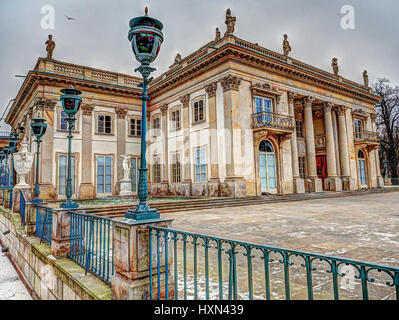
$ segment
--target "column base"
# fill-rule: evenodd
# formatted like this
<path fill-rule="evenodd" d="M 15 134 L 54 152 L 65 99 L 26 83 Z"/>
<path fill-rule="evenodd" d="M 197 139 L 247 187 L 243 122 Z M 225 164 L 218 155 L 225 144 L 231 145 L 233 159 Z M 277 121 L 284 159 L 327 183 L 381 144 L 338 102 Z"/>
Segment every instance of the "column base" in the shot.
<path fill-rule="evenodd" d="M 353 191 L 358 189 L 355 179 L 348 177 L 342 177 L 343 190 L 346 191 Z"/>
<path fill-rule="evenodd" d="M 299 178 L 293 178 L 293 185 L 294 193 L 297 194 L 301 194 L 305 193 L 305 184 L 303 179 Z"/>
<path fill-rule="evenodd" d="M 377 177 L 377 186 L 381 188 L 383 188 L 385 184 L 384 183 L 384 179 L 380 176 L 381 177 Z"/>
<path fill-rule="evenodd" d="M 225 179 L 224 184 L 221 185 L 221 196 L 226 197 L 246 197 L 246 184 L 245 180 L 241 177 L 229 177 Z"/>
<path fill-rule="evenodd" d="M 323 192 L 322 180 L 320 178 L 316 177 L 313 177 L 305 179 L 305 190 L 308 192 Z"/>
<path fill-rule="evenodd" d="M 208 182 L 208 195 L 211 197 L 219 197 L 220 195 L 220 182 L 219 178 L 211 178 Z"/>
<path fill-rule="evenodd" d="M 392 182 L 390 178 L 384 178 L 384 186 L 392 186 Z"/>
<path fill-rule="evenodd" d="M 342 181 L 340 178 L 336 177 L 327 177 L 329 178 L 325 179 L 325 190 L 329 191 L 333 191 L 338 192 L 342 191 Z"/>

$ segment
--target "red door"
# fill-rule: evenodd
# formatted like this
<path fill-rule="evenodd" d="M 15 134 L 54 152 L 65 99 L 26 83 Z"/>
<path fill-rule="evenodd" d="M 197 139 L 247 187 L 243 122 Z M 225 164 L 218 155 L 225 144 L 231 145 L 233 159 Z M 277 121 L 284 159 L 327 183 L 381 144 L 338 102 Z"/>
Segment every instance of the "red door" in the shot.
<path fill-rule="evenodd" d="M 325 187 L 324 182 L 324 181 L 327 177 L 327 166 L 326 155 L 320 155 L 316 157 L 317 167 L 317 173 L 318 177 L 322 180 L 323 191 Z"/>

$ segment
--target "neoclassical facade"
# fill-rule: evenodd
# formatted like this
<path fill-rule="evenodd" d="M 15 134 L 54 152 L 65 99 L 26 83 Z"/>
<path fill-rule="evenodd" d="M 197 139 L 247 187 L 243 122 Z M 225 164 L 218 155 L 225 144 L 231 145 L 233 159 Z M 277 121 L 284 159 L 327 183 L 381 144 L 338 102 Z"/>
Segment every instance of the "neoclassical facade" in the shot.
<path fill-rule="evenodd" d="M 288 56 L 291 48 L 284 43 L 284 55 L 235 37 L 231 20 L 224 37 L 217 32 L 216 38 L 187 57 L 177 56 L 169 70 L 153 80 L 149 89 L 150 101 L 147 119 L 149 131 L 147 135 L 150 191 L 154 195 L 214 196 L 254 196 L 259 195 L 350 190 L 383 187 L 383 180 L 380 171 L 374 107 L 380 98 L 372 93 L 369 86 L 351 81 L 340 76 L 336 64 L 332 73 L 311 66 Z M 40 178 L 42 193 L 46 199 L 61 199 L 65 196 L 66 126 L 59 100 L 59 90 L 71 84 L 83 92 L 83 105 L 77 117 L 73 146 L 75 198 L 85 199 L 119 194 L 119 181 L 123 178 L 121 155 L 132 156 L 131 176 L 133 193 L 137 190 L 137 169 L 140 163 L 141 108 L 139 78 L 67 63 L 41 57 L 22 86 L 6 120 L 13 128 L 23 124 L 28 128 L 35 113 L 43 113 L 49 125 L 43 143 Z M 32 136 L 28 133 L 30 149 L 35 150 Z"/>

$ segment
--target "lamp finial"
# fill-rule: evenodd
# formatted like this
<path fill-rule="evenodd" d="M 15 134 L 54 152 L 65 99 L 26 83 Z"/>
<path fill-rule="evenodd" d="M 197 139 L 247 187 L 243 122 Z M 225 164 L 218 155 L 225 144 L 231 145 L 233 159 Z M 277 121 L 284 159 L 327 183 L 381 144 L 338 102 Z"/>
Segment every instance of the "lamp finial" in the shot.
<path fill-rule="evenodd" d="M 147 17 L 148 13 L 148 7 L 146 5 L 145 10 L 145 14 Z"/>

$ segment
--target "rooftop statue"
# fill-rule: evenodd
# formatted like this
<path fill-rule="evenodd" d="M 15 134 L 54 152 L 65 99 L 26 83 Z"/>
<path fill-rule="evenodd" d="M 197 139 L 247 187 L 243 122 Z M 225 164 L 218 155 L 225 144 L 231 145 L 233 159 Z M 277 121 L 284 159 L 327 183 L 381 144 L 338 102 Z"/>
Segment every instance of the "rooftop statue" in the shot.
<path fill-rule="evenodd" d="M 333 71 L 336 77 L 337 75 L 338 77 L 339 69 L 338 64 L 338 60 L 337 58 L 333 58 L 332 60 L 332 64 L 331 64 Z"/>
<path fill-rule="evenodd" d="M 178 52 L 174 60 L 174 64 L 180 64 L 182 59 L 181 53 L 180 55 Z"/>
<path fill-rule="evenodd" d="M 367 88 L 369 85 L 369 78 L 367 70 L 364 70 L 363 74 L 364 84 Z"/>
<path fill-rule="evenodd" d="M 226 19 L 225 23 L 227 27 L 227 29 L 224 36 L 231 35 L 235 32 L 234 31 L 236 21 L 236 17 L 233 17 L 231 14 L 231 10 L 229 9 L 227 9 L 226 14 Z"/>
<path fill-rule="evenodd" d="M 283 52 L 285 56 L 288 56 L 291 51 L 291 47 L 288 40 L 288 35 L 286 34 L 284 34 L 283 48 Z"/>
<path fill-rule="evenodd" d="M 216 28 L 215 41 L 217 41 L 221 39 L 221 33 L 218 27 Z"/>
<path fill-rule="evenodd" d="M 34 157 L 33 153 L 29 152 L 27 148 L 28 144 L 25 138 L 24 140 L 21 144 L 21 150 L 17 153 L 14 154 L 14 161 L 15 159 L 14 166 L 16 171 L 18 175 L 19 181 L 15 188 L 19 188 L 21 189 L 26 188 L 30 188 L 30 185 L 26 183 L 26 177 L 29 173 L 31 170 L 34 158 Z"/>
<path fill-rule="evenodd" d="M 47 55 L 47 59 L 52 59 L 53 52 L 55 48 L 56 44 L 55 43 L 52 39 L 52 35 L 49 35 L 48 38 L 49 39 L 45 42 L 46 46 Z"/>

